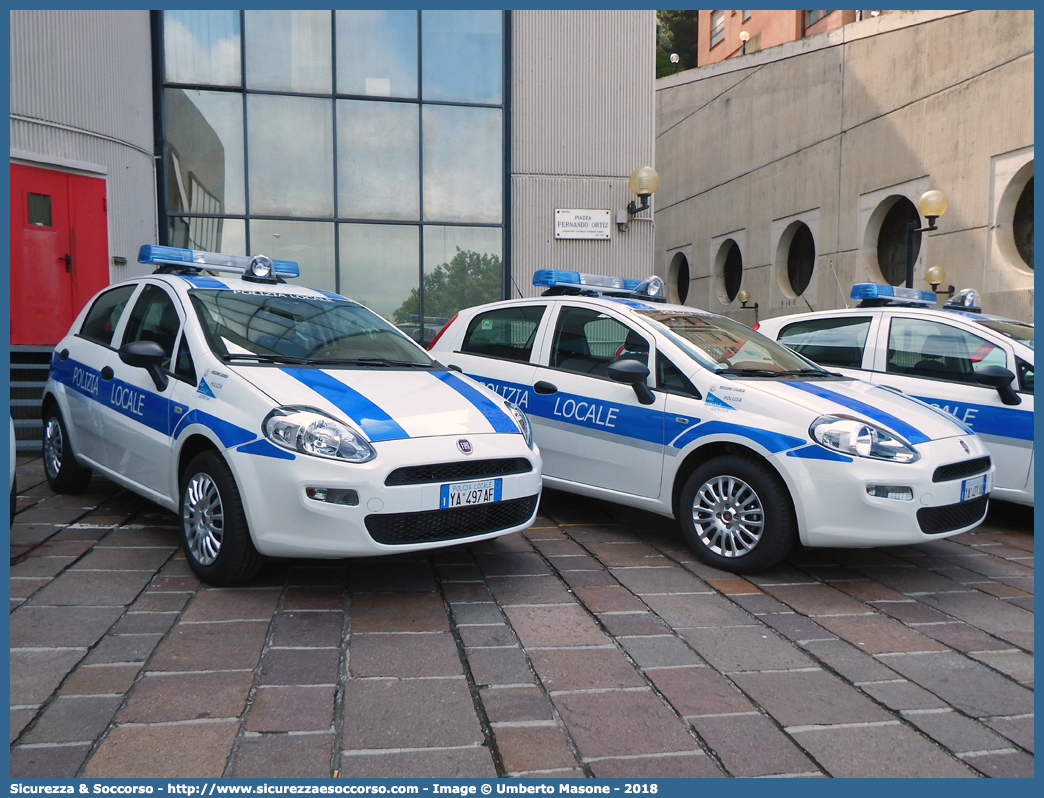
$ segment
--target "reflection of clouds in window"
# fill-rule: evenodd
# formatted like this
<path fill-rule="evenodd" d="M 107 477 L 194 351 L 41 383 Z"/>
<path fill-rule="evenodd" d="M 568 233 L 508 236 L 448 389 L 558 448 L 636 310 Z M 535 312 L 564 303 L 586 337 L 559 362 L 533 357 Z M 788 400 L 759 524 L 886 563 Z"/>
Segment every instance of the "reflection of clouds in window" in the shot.
<path fill-rule="evenodd" d="M 439 11 L 422 11 L 423 99 L 499 104 L 502 98 L 502 37 L 503 15 L 500 11 Z"/>
<path fill-rule="evenodd" d="M 338 10 L 336 14 L 337 60 L 337 90 L 339 94 L 408 97 L 417 97 L 417 13 L 413 11 L 391 10 Z"/>
<path fill-rule="evenodd" d="M 419 166 L 418 162 L 419 114 L 417 104 L 366 101 L 340 100 L 337 105 L 339 215 L 343 218 L 415 220 L 419 217 Z"/>
<path fill-rule="evenodd" d="M 329 11 L 245 11 L 246 66 L 246 83 L 249 89 L 319 93 L 331 92 L 331 16 Z"/>
<path fill-rule="evenodd" d="M 471 108 L 442 106 L 424 106 L 423 113 L 424 216 L 426 220 L 500 223 L 502 218 L 502 113 L 500 109 Z"/>
<path fill-rule="evenodd" d="M 264 254 L 274 259 L 296 261 L 300 268 L 300 285 L 331 291 L 335 290 L 334 232 L 332 223 L 270 220 L 251 220 L 250 225 L 250 254 Z"/>
<path fill-rule="evenodd" d="M 248 137 L 250 156 L 250 213 L 301 217 L 333 217 L 333 101 L 308 98 L 249 94 L 248 99 Z"/>
<path fill-rule="evenodd" d="M 165 11 L 164 16 L 164 38 L 166 81 L 173 83 L 192 83 L 236 86 L 240 85 L 240 43 L 239 14 L 235 11 Z"/>

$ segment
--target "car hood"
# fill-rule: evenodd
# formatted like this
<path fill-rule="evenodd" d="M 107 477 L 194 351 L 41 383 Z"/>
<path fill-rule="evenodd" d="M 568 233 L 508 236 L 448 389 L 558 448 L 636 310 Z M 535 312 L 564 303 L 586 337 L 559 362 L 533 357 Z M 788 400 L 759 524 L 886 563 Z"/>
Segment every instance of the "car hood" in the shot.
<path fill-rule="evenodd" d="M 884 388 L 859 380 L 817 380 L 773 380 L 743 381 L 744 388 L 755 387 L 763 392 L 804 407 L 822 415 L 843 415 L 864 419 L 898 435 L 912 444 L 973 433 L 969 427 L 943 411 L 889 389 Z"/>
<path fill-rule="evenodd" d="M 422 437 L 495 433 L 520 433 L 518 426 L 502 404 L 469 379 L 449 371 L 406 369 L 324 369 L 308 367 L 236 366 L 229 368 L 269 396 L 279 405 L 307 406 L 318 409 L 335 418 L 353 423 L 371 442 Z"/>

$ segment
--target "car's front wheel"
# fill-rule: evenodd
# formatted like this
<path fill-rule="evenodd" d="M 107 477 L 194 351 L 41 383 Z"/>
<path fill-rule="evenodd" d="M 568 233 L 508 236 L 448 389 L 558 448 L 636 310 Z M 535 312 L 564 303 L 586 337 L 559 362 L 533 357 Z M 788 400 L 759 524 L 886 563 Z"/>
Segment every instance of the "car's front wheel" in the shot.
<path fill-rule="evenodd" d="M 253 545 L 237 485 L 228 465 L 217 452 L 205 451 L 192 458 L 182 478 L 180 508 L 182 544 L 190 567 L 200 579 L 214 585 L 228 585 L 248 579 L 257 572 L 264 559 Z"/>
<path fill-rule="evenodd" d="M 50 404 L 44 413 L 42 445 L 45 475 L 50 486 L 56 493 L 78 493 L 85 490 L 91 479 L 92 471 L 78 463 L 75 457 L 65 422 L 56 404 Z"/>
<path fill-rule="evenodd" d="M 714 567 L 736 573 L 752 573 L 772 567 L 787 555 L 796 537 L 796 519 L 786 486 L 771 468 L 754 460 L 737 456 L 720 456 L 703 463 L 690 475 L 682 491 L 679 508 L 679 520 L 687 542 L 701 560 Z"/>

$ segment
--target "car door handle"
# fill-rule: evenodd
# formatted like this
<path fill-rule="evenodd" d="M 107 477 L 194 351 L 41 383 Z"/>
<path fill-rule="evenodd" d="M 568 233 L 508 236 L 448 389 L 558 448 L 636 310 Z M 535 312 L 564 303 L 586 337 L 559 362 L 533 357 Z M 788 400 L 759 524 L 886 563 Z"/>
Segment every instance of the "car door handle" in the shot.
<path fill-rule="evenodd" d="M 555 385 L 545 381 L 538 381 L 533 386 L 535 391 L 539 394 L 547 395 L 556 393 L 559 389 Z"/>
<path fill-rule="evenodd" d="M 107 381 L 111 380 L 114 376 L 114 372 L 112 368 L 108 366 L 104 366 L 100 373 L 102 380 Z"/>

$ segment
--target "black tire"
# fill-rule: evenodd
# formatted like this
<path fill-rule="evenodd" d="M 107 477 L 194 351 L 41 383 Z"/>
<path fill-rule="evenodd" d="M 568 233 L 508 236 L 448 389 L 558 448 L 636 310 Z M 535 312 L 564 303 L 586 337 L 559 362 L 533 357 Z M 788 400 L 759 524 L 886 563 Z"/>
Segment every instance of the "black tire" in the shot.
<path fill-rule="evenodd" d="M 239 491 L 228 465 L 216 451 L 205 451 L 193 457 L 182 477 L 180 487 L 181 498 L 179 508 L 182 544 L 189 566 L 201 580 L 217 586 L 228 585 L 246 580 L 256 574 L 264 560 L 253 544 Z"/>
<path fill-rule="evenodd" d="M 701 560 L 711 566 L 734 573 L 754 573 L 774 566 L 786 556 L 794 544 L 797 526 L 793 508 L 786 485 L 770 467 L 755 460 L 737 456 L 719 456 L 698 467 L 687 480 L 680 498 L 678 518 L 687 542 Z"/>
<path fill-rule="evenodd" d="M 91 469 L 80 465 L 76 459 L 66 425 L 57 404 L 51 403 L 45 411 L 43 421 L 43 456 L 46 478 L 52 489 L 59 494 L 83 492 L 89 483 L 92 475 Z"/>

